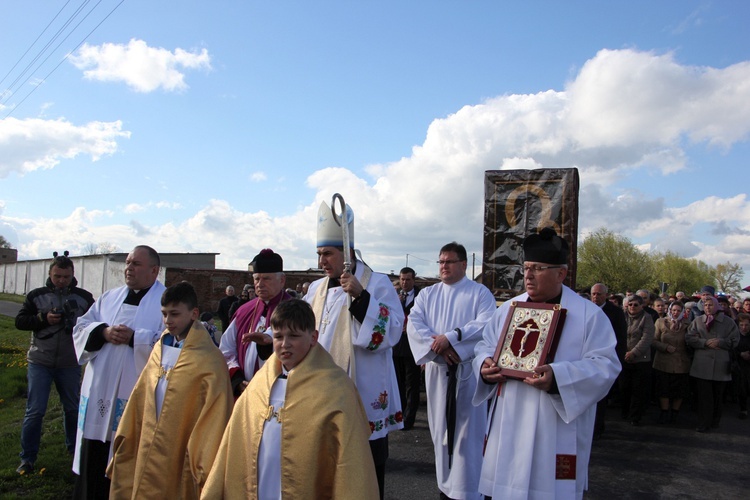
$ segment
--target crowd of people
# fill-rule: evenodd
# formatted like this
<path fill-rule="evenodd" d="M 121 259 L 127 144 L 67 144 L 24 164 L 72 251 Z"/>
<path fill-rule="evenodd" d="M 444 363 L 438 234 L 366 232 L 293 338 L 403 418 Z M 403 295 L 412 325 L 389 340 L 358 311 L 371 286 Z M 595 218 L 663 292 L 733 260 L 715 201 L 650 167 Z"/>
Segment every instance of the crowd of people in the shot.
<path fill-rule="evenodd" d="M 565 285 L 569 244 L 548 227 L 523 241 L 525 293 L 497 307 L 490 289 L 467 278 L 467 249 L 453 241 L 438 250 L 439 284 L 418 289 L 413 268 L 403 268 L 396 288 L 384 274 L 374 272 L 354 250 L 354 214 L 348 206 L 339 217 L 323 202 L 318 212 L 316 246 L 322 278 L 299 290 L 287 289 L 282 256 L 267 248 L 253 258 L 253 283 L 242 290 L 240 299 L 229 286 L 218 310 L 222 331 L 213 326 L 213 314 L 200 315 L 196 290 L 186 281 L 166 287 L 159 282 L 159 254 L 147 245 L 136 246 L 126 259 L 123 286 L 106 292 L 96 300 L 75 285 L 73 262 L 66 256 L 54 258 L 46 286 L 30 292 L 16 320 L 17 328 L 33 331 L 28 370 L 29 398 L 23 426 L 20 474 L 35 471 L 43 418 L 52 380 L 64 400 L 66 440 L 76 476 L 74 498 L 384 498 L 389 433 L 414 427 L 423 366 L 428 405 L 428 422 L 435 452 L 436 480 L 442 498 L 581 498 L 586 487 L 592 440 L 603 431 L 602 411 L 616 381 L 626 418 L 640 426 L 654 373 L 663 424 L 676 420 L 682 402 L 692 390 L 698 402 L 701 433 L 719 424 L 722 396 L 733 365 L 746 372 L 750 364 L 750 315 L 728 316 L 710 289 L 693 305 L 667 298 L 659 305 L 646 290 L 625 297 L 621 305 L 602 283 L 593 286 L 589 301 Z M 558 332 L 547 331 L 551 311 L 565 315 Z M 517 369 L 509 369 L 498 348 L 505 340 Z M 747 379 L 741 406 L 747 416 Z M 517 330 L 507 327 L 525 313 Z"/>
<path fill-rule="evenodd" d="M 650 402 L 656 401 L 659 407 L 658 424 L 675 424 L 679 422 L 683 400 L 689 399 L 697 410 L 699 421 L 696 431 L 704 433 L 719 427 L 725 399 L 737 400 L 740 408 L 738 418 L 748 419 L 747 401 L 750 388 L 750 299 L 741 300 L 722 294 L 717 295 L 714 287 L 708 284 L 695 294 L 689 296 L 679 290 L 675 295 L 659 294 L 643 289 L 622 294 L 609 293 L 603 284 L 596 284 L 587 292 L 580 292 L 602 307 L 606 307 L 618 340 L 618 354 L 623 367 L 617 385 L 610 396 L 612 400 L 619 400 L 623 417 L 635 426 L 641 425 L 642 418 Z M 600 411 L 600 424 L 597 428 L 597 436 L 604 430 Z"/>

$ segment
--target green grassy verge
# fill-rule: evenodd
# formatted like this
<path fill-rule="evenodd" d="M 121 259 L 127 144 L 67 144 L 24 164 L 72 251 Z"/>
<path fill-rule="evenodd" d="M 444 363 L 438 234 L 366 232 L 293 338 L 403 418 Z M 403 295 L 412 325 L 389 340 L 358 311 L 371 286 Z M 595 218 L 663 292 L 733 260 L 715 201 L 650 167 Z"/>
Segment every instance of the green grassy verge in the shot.
<path fill-rule="evenodd" d="M 26 372 L 26 352 L 29 346 L 30 332 L 22 332 L 15 329 L 13 318 L 0 315 L 0 448 L 3 452 L 0 456 L 0 497 L 4 499 L 55 499 L 70 498 L 72 494 L 74 477 L 71 471 L 72 459 L 65 450 L 63 424 L 63 411 L 56 391 L 53 387 L 43 427 L 43 435 L 35 472 L 27 476 L 18 475 L 15 470 L 19 463 L 20 435 L 25 410 Z M 23 300 L 22 296 L 0 294 L 0 300 L 14 300 L 7 297 L 19 297 Z"/>
<path fill-rule="evenodd" d="M 25 297 L 24 295 L 20 295 L 4 293 L 0 293 L 0 300 L 9 301 L 19 303 L 23 303 Z"/>

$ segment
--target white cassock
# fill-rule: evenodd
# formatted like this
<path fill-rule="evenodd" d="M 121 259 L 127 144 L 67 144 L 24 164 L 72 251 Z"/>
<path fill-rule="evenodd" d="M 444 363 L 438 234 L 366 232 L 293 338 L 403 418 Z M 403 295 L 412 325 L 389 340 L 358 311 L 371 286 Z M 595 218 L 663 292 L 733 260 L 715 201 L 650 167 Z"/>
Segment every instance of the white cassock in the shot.
<path fill-rule="evenodd" d="M 553 395 L 516 380 L 509 380 L 502 385 L 490 418 L 488 435 L 479 488 L 481 493 L 499 499 L 553 499 L 581 498 L 587 486 L 588 468 L 597 402 L 607 394 L 621 369 L 615 350 L 616 340 L 611 324 L 600 307 L 563 285 L 561 304 L 567 313 L 552 367 L 559 392 Z M 484 383 L 479 372 L 483 360 L 493 356 L 510 307 L 510 300 L 499 308 L 483 333 L 483 339 L 476 347 L 475 372 L 479 380 L 473 402 L 484 409 L 484 402 L 497 393 L 497 385 Z M 520 302 L 529 300 L 526 293 L 513 299 Z M 556 479 L 556 472 L 568 478 Z"/>
<path fill-rule="evenodd" d="M 465 277 L 454 284 L 439 283 L 424 289 L 417 295 L 407 323 L 407 331 L 410 345 L 416 364 L 426 364 L 425 372 L 428 406 L 428 420 L 435 451 L 436 472 L 439 489 L 450 498 L 462 499 L 479 498 L 478 487 L 487 410 L 486 406 L 476 407 L 472 405 L 477 379 L 472 370 L 471 362 L 474 357 L 474 348 L 481 339 L 483 329 L 496 310 L 496 301 L 488 288 Z M 456 420 L 452 464 L 449 468 L 447 440 L 446 397 L 448 385 L 448 372 L 445 360 L 430 349 L 433 340 L 432 335 L 445 334 L 461 359 L 457 374 L 456 403 Z M 459 342 L 455 328 L 462 330 Z"/>
<path fill-rule="evenodd" d="M 404 317 L 403 308 L 392 284 L 386 275 L 373 272 L 367 281 L 366 289 L 371 297 L 364 320 L 361 324 L 351 317 L 351 349 L 355 370 L 352 377 L 352 367 L 344 368 L 355 383 L 368 417 L 372 433 L 369 440 L 386 437 L 389 431 L 403 429 L 403 418 L 397 380 L 392 358 L 392 348 L 400 339 Z M 338 323 L 347 312 L 347 296 L 341 286 L 328 288 L 321 309 L 322 317 L 315 316 L 319 333 L 318 343 L 330 353 L 334 349 L 333 338 Z M 325 291 L 318 289 L 328 283 L 328 278 L 323 278 L 312 283 L 304 299 L 316 310 L 316 303 Z M 362 262 L 358 262 L 354 274 L 362 284 L 366 267 Z"/>
<path fill-rule="evenodd" d="M 162 319 L 160 299 L 166 287 L 157 280 L 141 300 L 138 306 L 123 304 L 130 290 L 125 286 L 105 292 L 84 315 L 79 318 L 74 329 L 73 338 L 79 365 L 87 364 L 82 381 L 75 455 L 72 470 L 79 475 L 80 457 L 82 438 L 104 442 L 113 441 L 119 420 L 135 384 L 164 328 Z M 106 342 L 100 350 L 89 352 L 84 349 L 92 331 L 103 323 L 112 325 L 124 324 L 134 330 L 133 347 L 125 344 L 117 345 Z"/>

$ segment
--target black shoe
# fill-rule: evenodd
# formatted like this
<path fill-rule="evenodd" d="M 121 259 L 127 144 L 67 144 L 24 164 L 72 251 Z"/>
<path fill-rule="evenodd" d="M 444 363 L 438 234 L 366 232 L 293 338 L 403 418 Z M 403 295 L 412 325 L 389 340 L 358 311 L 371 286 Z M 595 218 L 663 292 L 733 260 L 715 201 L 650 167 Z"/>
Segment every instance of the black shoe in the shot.
<path fill-rule="evenodd" d="M 23 459 L 21 463 L 16 470 L 17 473 L 21 475 L 28 475 L 33 473 L 34 471 L 34 464 L 28 461 L 24 460 Z"/>

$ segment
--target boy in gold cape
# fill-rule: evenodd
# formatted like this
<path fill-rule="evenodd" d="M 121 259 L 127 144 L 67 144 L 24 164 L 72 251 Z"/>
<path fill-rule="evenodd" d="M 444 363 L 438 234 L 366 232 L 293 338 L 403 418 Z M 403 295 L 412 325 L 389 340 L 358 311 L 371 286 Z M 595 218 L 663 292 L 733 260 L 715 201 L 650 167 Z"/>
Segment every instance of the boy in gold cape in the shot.
<path fill-rule="evenodd" d="M 107 471 L 111 481 L 110 496 L 115 499 L 164 498 L 198 499 L 213 463 L 226 423 L 231 415 L 233 398 L 230 381 L 223 356 L 198 318 L 199 312 L 196 292 L 188 282 L 181 282 L 166 289 L 161 299 L 161 307 L 166 329 L 137 382 L 123 414 L 113 444 L 113 456 Z"/>
<path fill-rule="evenodd" d="M 289 300 L 278 305 L 271 317 L 274 353 L 254 377 L 236 403 L 202 496 L 207 499 L 281 498 L 298 500 L 328 498 L 339 499 L 378 499 L 379 491 L 368 441 L 370 428 L 363 406 L 351 379 L 317 343 L 314 314 L 310 306 L 302 300 Z"/>

